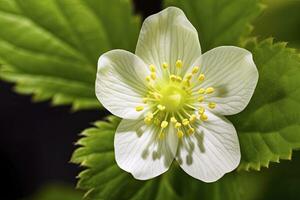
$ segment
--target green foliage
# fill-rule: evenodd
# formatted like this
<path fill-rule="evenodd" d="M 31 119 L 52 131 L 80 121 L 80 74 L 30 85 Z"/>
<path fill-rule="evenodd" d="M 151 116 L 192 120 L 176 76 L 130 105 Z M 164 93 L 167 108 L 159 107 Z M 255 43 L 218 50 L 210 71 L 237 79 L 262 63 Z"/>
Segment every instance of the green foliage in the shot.
<path fill-rule="evenodd" d="M 34 94 L 33 100 L 40 101 L 52 99 L 53 105 L 72 104 L 73 109 L 97 108 L 100 105 L 95 97 L 94 86 L 96 71 L 97 59 L 102 53 L 111 49 L 120 48 L 133 51 L 135 46 L 140 24 L 139 18 L 132 15 L 131 1 L 125 0 L 112 0 L 108 1 L 104 0 L 45 0 L 41 1 L 35 0 L 0 0 L 0 49 L 0 77 L 5 80 L 15 82 L 16 84 L 16 91 L 23 94 Z"/>
<path fill-rule="evenodd" d="M 255 62 L 259 71 L 259 81 L 253 97 L 245 111 L 230 118 L 232 119 L 239 134 L 242 154 L 242 161 L 239 168 L 247 170 L 251 168 L 257 170 L 261 169 L 261 166 L 268 167 L 270 161 L 279 162 L 279 159 L 291 159 L 293 149 L 300 148 L 300 91 L 299 87 L 300 83 L 300 55 L 293 49 L 287 48 L 285 43 L 273 43 L 273 39 L 268 39 L 259 43 L 255 41 L 249 42 L 247 46 L 253 54 Z"/>
<path fill-rule="evenodd" d="M 202 49 L 203 53 L 204 52 L 217 46 L 226 45 L 238 45 L 241 38 L 248 36 L 252 29 L 252 27 L 250 24 L 261 12 L 264 6 L 260 2 L 260 0 L 190 0 L 165 0 L 165 6 L 176 6 L 182 9 L 185 13 L 191 22 L 196 28 L 198 31 Z"/>
<path fill-rule="evenodd" d="M 81 192 L 77 191 L 70 186 L 69 186 L 62 184 L 53 183 L 42 187 L 34 196 L 28 199 L 29 200 L 81 200 L 83 195 Z"/>
<path fill-rule="evenodd" d="M 219 181 L 212 184 L 207 184 L 194 179 L 186 174 L 174 163 L 170 170 L 166 173 L 157 178 L 147 181 L 140 181 L 136 180 L 128 173 L 120 169 L 115 162 L 113 148 L 113 142 L 114 134 L 120 120 L 114 117 L 110 117 L 107 122 L 102 121 L 94 123 L 95 127 L 87 129 L 82 133 L 83 137 L 76 144 L 81 146 L 75 151 L 72 157 L 72 162 L 79 164 L 86 168 L 79 176 L 78 187 L 83 190 L 87 191 L 85 198 L 91 200 L 112 200 L 116 199 L 120 200 L 124 199 L 139 200 L 167 200 L 194 199 L 198 198 L 212 200 L 227 200 L 252 199 L 259 194 L 258 192 L 262 186 L 262 182 L 255 176 L 243 173 L 233 173 L 224 177 Z"/>

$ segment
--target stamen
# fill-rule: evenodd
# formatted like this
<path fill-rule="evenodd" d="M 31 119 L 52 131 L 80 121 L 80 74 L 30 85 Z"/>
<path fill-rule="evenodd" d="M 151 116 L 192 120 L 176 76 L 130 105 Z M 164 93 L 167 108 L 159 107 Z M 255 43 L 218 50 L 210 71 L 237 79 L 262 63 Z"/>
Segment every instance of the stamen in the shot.
<path fill-rule="evenodd" d="M 178 138 L 181 139 L 183 136 L 184 135 L 183 132 L 179 130 L 177 133 Z"/>
<path fill-rule="evenodd" d="M 158 107 L 157 108 L 161 111 L 165 110 L 165 106 L 164 106 L 160 104 L 156 106 Z"/>
<path fill-rule="evenodd" d="M 209 102 L 208 107 L 212 109 L 214 109 L 216 107 L 216 103 L 213 102 Z"/>
<path fill-rule="evenodd" d="M 202 121 L 206 121 L 208 119 L 207 115 L 203 113 L 200 117 L 200 118 Z"/>
<path fill-rule="evenodd" d="M 205 92 L 206 94 L 210 94 L 214 92 L 214 88 L 212 87 L 208 87 Z"/>
<path fill-rule="evenodd" d="M 156 73 L 155 72 L 151 72 L 151 76 L 150 74 L 152 80 L 155 80 L 156 78 Z"/>
<path fill-rule="evenodd" d="M 205 89 L 204 88 L 200 88 L 198 91 L 199 94 L 204 94 L 205 93 Z"/>
<path fill-rule="evenodd" d="M 204 82 L 205 76 L 204 74 L 200 74 L 198 78 L 198 80 L 202 82 L 203 80 Z"/>
<path fill-rule="evenodd" d="M 200 96 L 199 98 L 198 96 L 198 101 L 201 102 L 203 102 L 204 98 L 204 96 Z"/>
<path fill-rule="evenodd" d="M 148 112 L 146 116 L 148 118 L 152 119 L 154 115 L 153 113 L 149 112 Z"/>
<path fill-rule="evenodd" d="M 176 67 L 178 68 L 182 68 L 183 64 L 181 60 L 177 60 L 176 63 Z"/>
<path fill-rule="evenodd" d="M 199 67 L 198 66 L 194 66 L 194 68 L 192 70 L 192 74 L 195 74 L 199 71 Z"/>
<path fill-rule="evenodd" d="M 162 121 L 161 126 L 162 129 L 166 128 L 168 126 L 168 122 L 166 121 Z"/>
<path fill-rule="evenodd" d="M 186 76 L 187 81 L 188 80 L 192 80 L 191 79 L 193 75 L 192 73 L 188 73 Z"/>
<path fill-rule="evenodd" d="M 191 123 L 195 122 L 197 118 L 195 114 L 192 114 L 189 119 L 190 123 Z"/>
<path fill-rule="evenodd" d="M 165 61 L 162 65 L 163 68 L 166 69 L 168 68 L 168 65 Z"/>
<path fill-rule="evenodd" d="M 170 74 L 170 78 L 172 81 L 176 81 L 177 80 L 177 76 L 172 74 L 171 76 Z"/>
<path fill-rule="evenodd" d="M 177 129 L 178 129 L 183 125 L 179 122 L 176 122 L 175 127 Z"/>
<path fill-rule="evenodd" d="M 144 106 L 136 106 L 135 108 L 137 112 L 142 111 L 144 108 Z"/>
<path fill-rule="evenodd" d="M 199 115 L 201 116 L 203 113 L 204 115 L 205 109 L 204 107 L 200 107 L 198 111 Z"/>
<path fill-rule="evenodd" d="M 145 103 L 146 104 L 148 99 L 149 98 L 144 98 L 142 99 L 143 103 Z"/>
<path fill-rule="evenodd" d="M 156 68 L 152 63 L 149 67 L 151 72 L 156 72 Z"/>
<path fill-rule="evenodd" d="M 176 123 L 177 121 L 178 120 L 174 117 L 171 117 L 171 121 L 172 123 Z"/>
<path fill-rule="evenodd" d="M 182 80 L 183 79 L 179 76 L 176 76 L 176 81 L 181 82 Z"/>
<path fill-rule="evenodd" d="M 158 136 L 160 140 L 161 139 L 162 140 L 164 138 L 165 134 L 163 131 L 161 131 Z"/>
<path fill-rule="evenodd" d="M 145 124 L 150 125 L 152 120 L 152 118 L 149 118 L 148 117 L 144 118 L 144 120 Z"/>
<path fill-rule="evenodd" d="M 151 78 L 150 76 L 146 76 L 146 81 L 149 82 L 150 82 Z"/>
<path fill-rule="evenodd" d="M 189 125 L 189 120 L 187 119 L 182 119 L 182 124 L 185 126 Z"/>
<path fill-rule="evenodd" d="M 192 127 L 188 129 L 188 134 L 191 135 L 195 132 L 194 127 L 193 129 Z"/>

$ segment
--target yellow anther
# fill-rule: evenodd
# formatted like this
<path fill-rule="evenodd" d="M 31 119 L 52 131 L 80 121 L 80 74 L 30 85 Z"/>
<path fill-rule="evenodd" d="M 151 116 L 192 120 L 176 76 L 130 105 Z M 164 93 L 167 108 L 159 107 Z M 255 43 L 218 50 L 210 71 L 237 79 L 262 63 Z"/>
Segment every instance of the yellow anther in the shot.
<path fill-rule="evenodd" d="M 156 73 L 155 72 L 151 72 L 151 76 L 150 74 L 151 78 L 151 79 L 155 80 L 156 78 Z"/>
<path fill-rule="evenodd" d="M 161 95 L 159 93 L 155 92 L 152 94 L 155 99 L 160 99 L 161 97 Z"/>
<path fill-rule="evenodd" d="M 189 120 L 187 119 L 183 119 L 182 122 L 183 125 L 186 126 L 189 124 Z"/>
<path fill-rule="evenodd" d="M 210 94 L 214 92 L 214 88 L 212 87 L 208 87 L 205 92 L 206 94 Z"/>
<path fill-rule="evenodd" d="M 176 81 L 177 80 L 177 76 L 175 75 L 170 75 L 170 79 L 173 81 Z"/>
<path fill-rule="evenodd" d="M 184 135 L 182 131 L 179 131 L 178 130 L 177 135 L 180 140 L 183 136 Z"/>
<path fill-rule="evenodd" d="M 154 113 L 148 112 L 146 116 L 148 118 L 152 119 L 154 115 L 152 114 Z"/>
<path fill-rule="evenodd" d="M 216 103 L 212 102 L 211 101 L 208 105 L 209 108 L 214 109 L 216 107 Z"/>
<path fill-rule="evenodd" d="M 189 73 L 186 75 L 186 79 L 189 80 L 192 78 L 193 74 L 191 73 Z"/>
<path fill-rule="evenodd" d="M 196 74 L 199 70 L 199 67 L 198 66 L 194 66 L 192 70 L 192 74 Z"/>
<path fill-rule="evenodd" d="M 198 96 L 198 101 L 201 102 L 203 102 L 204 98 L 204 96 L 200 96 L 199 98 Z"/>
<path fill-rule="evenodd" d="M 136 106 L 135 108 L 137 112 L 138 110 L 138 112 L 143 110 L 145 108 L 142 106 Z"/>
<path fill-rule="evenodd" d="M 208 119 L 207 115 L 203 113 L 200 117 L 200 118 L 202 121 L 206 121 Z"/>
<path fill-rule="evenodd" d="M 199 94 L 204 94 L 205 93 L 205 89 L 204 88 L 200 88 L 198 91 Z"/>
<path fill-rule="evenodd" d="M 205 77 L 205 75 L 204 74 L 200 74 L 198 78 L 199 81 L 204 81 Z"/>
<path fill-rule="evenodd" d="M 184 80 L 183 83 L 186 87 L 190 87 L 191 85 L 190 81 L 188 80 Z"/>
<path fill-rule="evenodd" d="M 172 123 L 176 123 L 177 121 L 178 120 L 174 117 L 171 117 L 171 121 Z"/>
<path fill-rule="evenodd" d="M 188 130 L 188 134 L 191 135 L 195 132 L 194 128 L 189 128 Z"/>
<path fill-rule="evenodd" d="M 179 76 L 176 76 L 176 81 L 181 82 L 182 80 L 183 79 Z"/>
<path fill-rule="evenodd" d="M 146 81 L 150 82 L 151 78 L 150 76 L 146 76 Z"/>
<path fill-rule="evenodd" d="M 182 68 L 183 64 L 181 60 L 177 60 L 176 63 L 176 67 L 178 68 Z"/>
<path fill-rule="evenodd" d="M 165 135 L 165 133 L 164 132 L 160 132 L 158 136 L 160 138 L 158 139 L 163 139 Z"/>
<path fill-rule="evenodd" d="M 161 126 L 162 129 L 166 128 L 168 126 L 168 122 L 166 121 L 162 121 Z"/>
<path fill-rule="evenodd" d="M 201 116 L 203 113 L 204 115 L 205 109 L 204 107 L 200 107 L 198 111 L 199 115 Z"/>
<path fill-rule="evenodd" d="M 162 65 L 163 68 L 166 69 L 168 68 L 168 65 L 165 61 Z"/>
<path fill-rule="evenodd" d="M 152 120 L 152 118 L 149 118 L 148 117 L 144 118 L 144 120 L 145 124 L 150 125 Z"/>
<path fill-rule="evenodd" d="M 150 71 L 152 72 L 156 72 L 156 68 L 152 63 L 149 67 Z"/>
<path fill-rule="evenodd" d="M 165 106 L 164 106 L 160 104 L 156 106 L 158 107 L 157 108 L 161 111 L 165 110 Z"/>
<path fill-rule="evenodd" d="M 176 122 L 175 127 L 177 129 L 181 127 L 183 125 L 179 122 Z"/>
<path fill-rule="evenodd" d="M 197 118 L 195 114 L 192 114 L 189 119 L 189 120 L 192 124 Z"/>

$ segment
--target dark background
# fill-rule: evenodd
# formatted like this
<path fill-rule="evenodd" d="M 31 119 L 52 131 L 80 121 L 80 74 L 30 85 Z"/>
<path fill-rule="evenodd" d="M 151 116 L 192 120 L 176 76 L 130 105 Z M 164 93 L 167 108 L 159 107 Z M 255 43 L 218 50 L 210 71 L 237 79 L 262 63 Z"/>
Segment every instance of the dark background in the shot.
<path fill-rule="evenodd" d="M 74 143 L 79 139 L 78 133 L 90 126 L 90 123 L 101 119 L 110 113 L 103 110 L 71 112 L 69 106 L 51 107 L 50 102 L 36 103 L 32 103 L 30 96 L 22 96 L 13 92 L 13 85 L 0 81 L 0 132 L 1 136 L 0 145 L 0 170 L 1 176 L 0 199 L 9 200 L 14 200 L 30 196 L 40 189 L 45 184 L 53 182 L 60 182 L 70 184 L 74 187 L 76 183 L 76 177 L 80 169 L 78 166 L 69 163 L 70 158 L 75 147 Z M 282 161 L 280 165 L 272 163 L 269 169 L 262 169 L 264 172 L 259 174 L 265 177 L 266 183 L 262 193 L 262 199 L 297 199 L 300 194 L 299 186 L 300 184 L 300 152 L 294 152 L 293 161 Z M 293 29 L 289 28 L 282 28 L 291 16 L 285 11 L 295 7 L 295 13 L 299 13 L 300 3 L 297 8 L 293 5 L 282 8 L 282 12 L 288 14 L 275 21 L 272 14 L 274 10 L 267 12 L 256 21 L 254 33 L 260 37 L 274 36 L 277 40 L 290 41 L 291 46 L 300 47 L 299 43 L 293 42 L 299 39 L 299 27 L 292 25 Z M 135 0 L 135 12 L 141 14 L 144 18 L 149 15 L 158 12 L 161 8 L 161 0 L 155 0 L 147 1 L 139 0 Z M 271 22 L 275 24 L 266 29 L 265 25 Z"/>
<path fill-rule="evenodd" d="M 74 143 L 78 140 L 78 133 L 90 126 L 90 123 L 103 118 L 110 113 L 103 111 L 81 111 L 72 113 L 69 106 L 52 107 L 49 102 L 37 103 L 33 103 L 30 96 L 22 96 L 13 92 L 13 85 L 0 81 L 0 132 L 1 136 L 0 145 L 0 161 L 1 184 L 0 191 L 1 199 L 10 200 L 18 199 L 29 196 L 36 192 L 42 186 L 50 182 L 64 182 L 75 186 L 76 182 L 75 178 L 79 171 L 79 167 L 68 162 L 75 147 Z M 161 9 L 161 1 L 157 0 L 147 1 L 135 0 L 135 12 L 142 14 L 144 17 L 157 12 Z"/>

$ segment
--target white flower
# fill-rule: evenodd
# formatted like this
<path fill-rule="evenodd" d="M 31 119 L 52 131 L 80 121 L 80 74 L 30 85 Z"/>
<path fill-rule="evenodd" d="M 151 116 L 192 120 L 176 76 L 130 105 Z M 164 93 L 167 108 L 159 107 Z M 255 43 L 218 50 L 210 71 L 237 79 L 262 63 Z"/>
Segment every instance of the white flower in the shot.
<path fill-rule="evenodd" d="M 166 172 L 175 158 L 183 170 L 194 178 L 207 182 L 212 182 L 221 178 L 224 174 L 233 170 L 238 166 L 241 157 L 239 143 L 236 131 L 233 125 L 221 115 L 231 115 L 241 112 L 249 102 L 258 81 L 258 73 L 250 52 L 241 48 L 230 46 L 224 46 L 213 49 L 201 55 L 201 50 L 197 32 L 180 9 L 174 7 L 170 7 L 149 17 L 144 22 L 139 37 L 135 54 L 122 50 L 113 50 L 104 54 L 99 58 L 96 85 L 96 95 L 103 106 L 116 116 L 123 118 L 116 131 L 114 143 L 116 161 L 120 168 L 130 173 L 137 179 L 143 180 L 152 178 Z"/>

